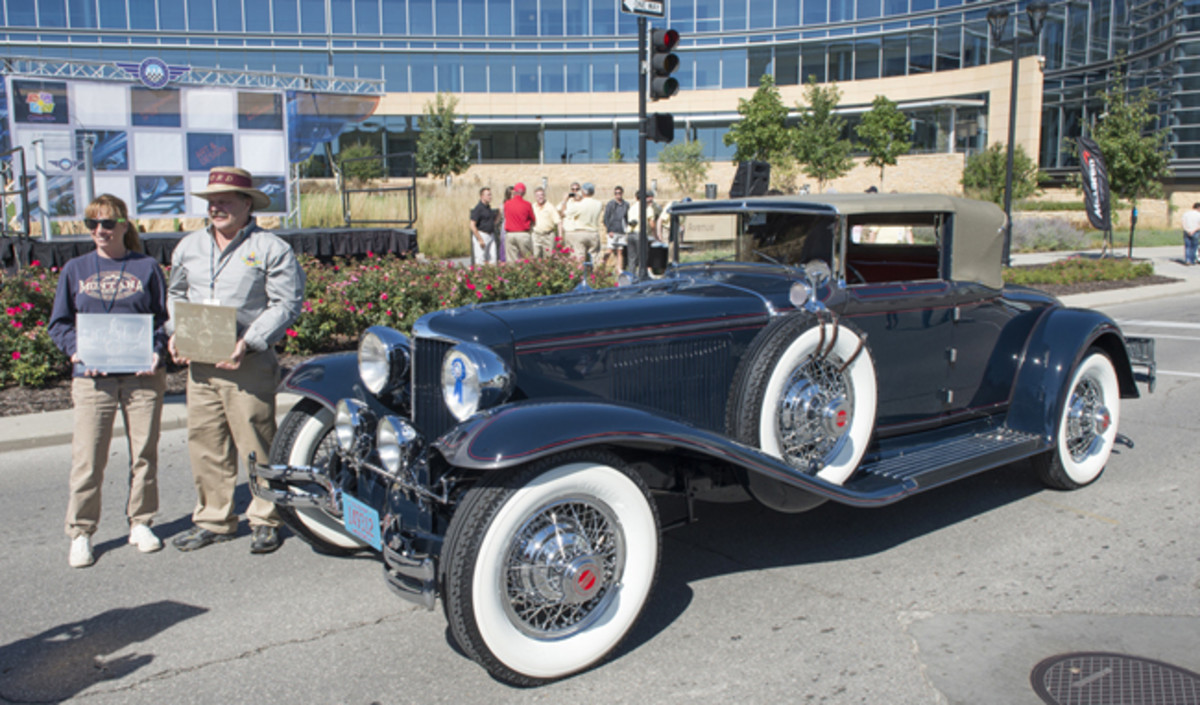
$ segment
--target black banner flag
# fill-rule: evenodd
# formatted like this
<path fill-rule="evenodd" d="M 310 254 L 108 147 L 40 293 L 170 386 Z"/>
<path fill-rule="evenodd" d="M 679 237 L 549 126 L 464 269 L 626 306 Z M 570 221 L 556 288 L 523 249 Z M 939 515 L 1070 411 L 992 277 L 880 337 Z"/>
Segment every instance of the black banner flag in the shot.
<path fill-rule="evenodd" d="M 1098 145 L 1091 139 L 1081 136 L 1078 140 L 1080 148 L 1080 166 L 1083 185 L 1085 209 L 1091 225 L 1096 229 L 1107 232 L 1111 229 L 1111 195 L 1107 170 Z"/>

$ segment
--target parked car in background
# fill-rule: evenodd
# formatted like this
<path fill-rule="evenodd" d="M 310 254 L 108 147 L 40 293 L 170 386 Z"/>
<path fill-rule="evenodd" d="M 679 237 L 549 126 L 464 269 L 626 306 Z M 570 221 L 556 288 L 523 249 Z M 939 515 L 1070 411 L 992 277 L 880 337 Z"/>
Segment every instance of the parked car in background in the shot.
<path fill-rule="evenodd" d="M 1153 341 L 1126 338 L 1112 320 L 1099 312 L 1067 308 L 1045 293 L 1001 283 L 1003 213 L 991 204 L 944 196 L 907 194 L 760 198 L 674 204 L 671 223 L 673 263 L 661 277 L 603 290 L 445 310 L 422 317 L 409 337 L 385 327 L 365 332 L 358 353 L 322 358 L 295 369 L 283 386 L 305 397 L 285 419 L 255 492 L 276 502 L 292 529 L 322 552 L 379 551 L 389 584 L 402 596 L 432 609 L 440 598 L 454 640 L 496 678 L 518 685 L 534 685 L 590 668 L 610 654 L 636 623 L 657 577 L 663 529 L 697 519 L 697 501 L 753 500 L 780 512 L 802 512 L 827 501 L 875 508 L 992 468 L 1026 460 L 1048 486 L 1068 491 L 1098 479 L 1119 436 L 1121 399 L 1138 397 L 1134 364 L 1153 380 Z M 678 251 L 717 239 L 731 243 L 724 259 L 679 265 Z"/>

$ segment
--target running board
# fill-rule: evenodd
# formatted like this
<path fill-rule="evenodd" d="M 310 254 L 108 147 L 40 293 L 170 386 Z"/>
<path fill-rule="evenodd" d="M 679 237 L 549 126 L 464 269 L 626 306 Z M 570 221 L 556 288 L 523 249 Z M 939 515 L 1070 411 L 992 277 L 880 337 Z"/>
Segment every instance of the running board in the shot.
<path fill-rule="evenodd" d="M 852 480 L 846 483 L 847 489 L 862 491 L 875 491 L 884 486 L 895 486 L 905 495 L 917 493 L 965 477 L 1026 458 L 1050 448 L 1038 435 L 1001 428 L 948 439 L 915 449 L 899 451 L 862 464 Z"/>

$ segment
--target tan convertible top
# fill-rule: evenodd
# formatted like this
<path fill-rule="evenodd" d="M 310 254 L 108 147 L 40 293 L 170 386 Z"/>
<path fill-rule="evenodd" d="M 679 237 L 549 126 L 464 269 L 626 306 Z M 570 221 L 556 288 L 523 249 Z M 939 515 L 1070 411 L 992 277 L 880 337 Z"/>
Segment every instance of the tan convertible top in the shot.
<path fill-rule="evenodd" d="M 945 213 L 952 216 L 952 223 L 943 244 L 950 259 L 950 278 L 957 281 L 975 281 L 996 288 L 1002 288 L 1001 268 L 1002 264 L 1005 216 L 1002 210 L 992 203 L 938 194 L 826 194 L 803 196 L 772 196 L 710 201 L 677 202 L 671 207 L 674 214 L 762 211 L 824 212 L 833 215 L 849 216 L 894 213 Z"/>

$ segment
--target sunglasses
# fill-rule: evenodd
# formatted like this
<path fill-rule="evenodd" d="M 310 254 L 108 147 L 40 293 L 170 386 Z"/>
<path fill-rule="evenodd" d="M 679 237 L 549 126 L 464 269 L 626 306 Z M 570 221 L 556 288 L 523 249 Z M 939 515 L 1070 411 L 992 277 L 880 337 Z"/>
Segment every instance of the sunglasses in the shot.
<path fill-rule="evenodd" d="M 117 224 L 126 222 L 126 218 L 106 219 L 99 220 L 90 218 L 84 218 L 84 224 L 88 230 L 95 230 L 99 226 L 107 230 L 111 230 L 115 228 Z"/>

